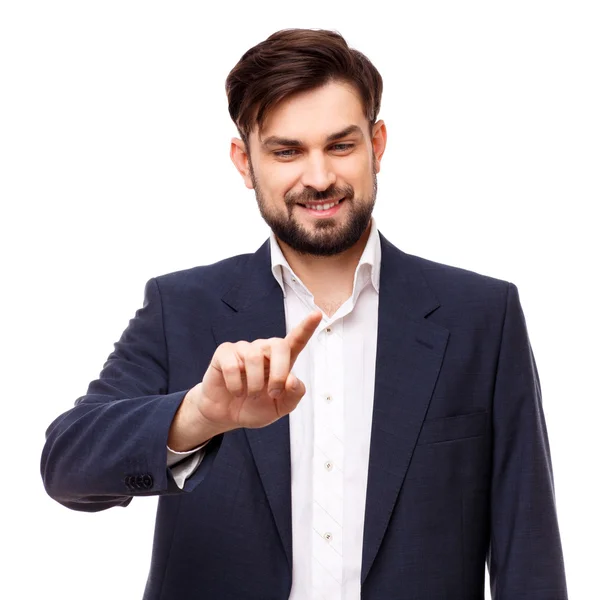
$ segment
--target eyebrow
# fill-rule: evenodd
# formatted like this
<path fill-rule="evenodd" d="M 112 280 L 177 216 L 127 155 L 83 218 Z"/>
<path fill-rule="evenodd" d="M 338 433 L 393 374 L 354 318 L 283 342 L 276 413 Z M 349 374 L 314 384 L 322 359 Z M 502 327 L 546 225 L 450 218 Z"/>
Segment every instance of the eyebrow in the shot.
<path fill-rule="evenodd" d="M 262 142 L 263 147 L 272 146 L 281 146 L 300 147 L 304 144 L 299 140 L 275 136 L 270 136 Z M 355 125 L 351 125 L 340 131 L 333 133 L 327 136 L 326 143 L 330 143 L 337 140 L 345 137 L 349 135 L 358 133 L 362 136 L 362 132 L 359 126 Z"/>

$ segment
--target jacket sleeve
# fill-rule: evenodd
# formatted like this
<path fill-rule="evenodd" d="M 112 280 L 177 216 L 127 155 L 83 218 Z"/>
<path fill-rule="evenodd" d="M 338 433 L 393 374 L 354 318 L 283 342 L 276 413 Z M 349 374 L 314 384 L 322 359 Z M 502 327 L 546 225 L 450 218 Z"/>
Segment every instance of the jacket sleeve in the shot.
<path fill-rule="evenodd" d="M 549 441 L 542 406 L 540 382 L 516 285 L 508 283 L 505 314 L 496 377 L 493 405 L 493 458 L 491 492 L 491 530 L 489 550 L 487 559 L 493 600 L 567 600 L 566 582 L 557 516 Z"/>
<path fill-rule="evenodd" d="M 168 393 L 168 357 L 164 332 L 160 292 L 156 279 L 150 279 L 145 286 L 143 307 L 137 311 L 106 361 L 98 379 L 90 383 L 86 394 L 75 401 L 75 405 L 52 422 L 47 430 L 41 461 L 41 473 L 46 492 L 58 502 L 72 509 L 92 512 L 118 505 L 128 506 L 133 496 L 181 493 L 167 465 L 167 437 L 172 420 L 188 389 Z M 207 448 L 201 466 L 183 489 L 187 492 L 201 481 L 221 440 L 215 439 Z"/>

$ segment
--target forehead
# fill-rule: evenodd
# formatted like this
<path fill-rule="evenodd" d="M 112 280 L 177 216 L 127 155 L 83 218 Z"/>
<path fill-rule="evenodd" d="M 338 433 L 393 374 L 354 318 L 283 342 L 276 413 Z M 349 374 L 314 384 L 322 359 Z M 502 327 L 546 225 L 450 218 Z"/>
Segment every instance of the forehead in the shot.
<path fill-rule="evenodd" d="M 338 82 L 333 82 L 316 89 L 296 94 L 281 102 L 269 112 L 259 133 L 255 127 L 251 135 L 260 144 L 269 137 L 275 136 L 299 140 L 307 143 L 323 141 L 334 132 L 342 131 L 351 124 L 358 124 L 366 137 L 368 125 L 359 93 L 352 85 Z"/>

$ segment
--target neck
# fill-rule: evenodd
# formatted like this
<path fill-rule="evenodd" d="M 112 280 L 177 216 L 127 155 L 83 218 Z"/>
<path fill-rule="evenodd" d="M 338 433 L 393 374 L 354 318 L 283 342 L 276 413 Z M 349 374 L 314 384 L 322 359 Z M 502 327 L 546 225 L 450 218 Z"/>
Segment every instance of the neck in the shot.
<path fill-rule="evenodd" d="M 354 275 L 370 234 L 372 224 L 372 220 L 356 244 L 344 252 L 333 256 L 318 256 L 299 254 L 286 244 L 277 238 L 283 254 L 291 268 L 302 281 L 315 298 L 336 300 L 343 296 L 344 300 L 352 294 Z"/>

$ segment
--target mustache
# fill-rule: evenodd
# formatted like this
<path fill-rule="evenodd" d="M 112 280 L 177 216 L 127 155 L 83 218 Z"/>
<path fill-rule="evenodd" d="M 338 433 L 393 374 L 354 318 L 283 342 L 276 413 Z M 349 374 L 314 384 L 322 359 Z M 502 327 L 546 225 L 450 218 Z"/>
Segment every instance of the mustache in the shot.
<path fill-rule="evenodd" d="M 302 204 L 310 202 L 333 200 L 343 197 L 347 199 L 352 199 L 354 196 L 354 189 L 350 186 L 346 186 L 342 187 L 337 187 L 329 188 L 324 191 L 319 191 L 312 188 L 306 188 L 299 194 L 286 194 L 285 198 L 286 204 Z"/>

